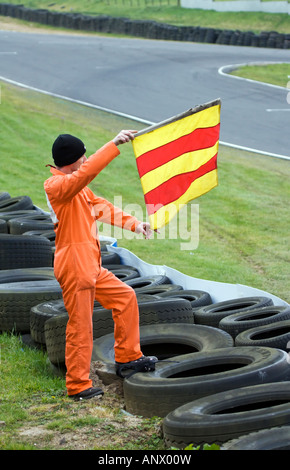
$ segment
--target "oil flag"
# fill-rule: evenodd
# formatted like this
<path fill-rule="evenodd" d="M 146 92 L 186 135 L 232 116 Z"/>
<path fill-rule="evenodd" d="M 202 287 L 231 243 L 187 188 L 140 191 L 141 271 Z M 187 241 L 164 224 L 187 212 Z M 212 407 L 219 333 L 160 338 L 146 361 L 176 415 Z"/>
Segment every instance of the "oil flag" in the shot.
<path fill-rule="evenodd" d="M 150 223 L 152 229 L 158 229 L 169 223 L 182 207 L 190 201 L 208 192 L 218 184 L 217 162 L 220 128 L 220 114 L 221 102 L 219 99 L 208 103 L 197 106 L 177 116 L 147 128 L 137 133 L 132 143 Z"/>

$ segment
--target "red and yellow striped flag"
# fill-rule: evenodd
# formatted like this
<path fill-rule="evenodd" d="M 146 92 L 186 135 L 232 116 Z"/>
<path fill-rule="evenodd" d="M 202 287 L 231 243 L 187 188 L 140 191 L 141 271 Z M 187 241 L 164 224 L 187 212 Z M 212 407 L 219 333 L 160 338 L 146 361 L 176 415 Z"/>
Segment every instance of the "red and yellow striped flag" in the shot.
<path fill-rule="evenodd" d="M 218 184 L 217 169 L 217 161 L 220 127 L 220 116 L 221 100 L 216 100 L 209 103 L 195 107 L 180 115 L 152 126 L 137 133 L 135 138 L 132 142 L 150 223 L 152 229 L 157 229 L 167 224 L 185 204 L 209 191 Z"/>

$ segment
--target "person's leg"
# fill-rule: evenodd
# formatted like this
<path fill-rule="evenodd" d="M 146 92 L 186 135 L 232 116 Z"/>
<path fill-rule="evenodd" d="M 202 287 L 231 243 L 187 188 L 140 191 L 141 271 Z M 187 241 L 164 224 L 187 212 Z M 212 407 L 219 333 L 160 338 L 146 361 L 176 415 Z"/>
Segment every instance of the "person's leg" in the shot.
<path fill-rule="evenodd" d="M 66 330 L 66 346 L 65 357 L 67 373 L 66 374 L 66 384 L 68 395 L 75 395 L 93 386 L 89 377 L 90 371 L 90 365 L 93 345 L 92 322 L 92 315 L 94 299 L 94 289 L 84 289 L 79 291 L 64 293 L 63 296 L 65 306 L 68 312 L 69 318 Z"/>
<path fill-rule="evenodd" d="M 95 290 L 95 299 L 101 303 L 107 309 L 112 309 L 112 316 L 114 321 L 115 353 L 115 361 L 125 363 L 136 360 L 142 356 L 140 345 L 139 322 L 139 311 L 136 296 L 134 290 L 119 279 L 106 269 L 102 268 L 97 280 Z"/>

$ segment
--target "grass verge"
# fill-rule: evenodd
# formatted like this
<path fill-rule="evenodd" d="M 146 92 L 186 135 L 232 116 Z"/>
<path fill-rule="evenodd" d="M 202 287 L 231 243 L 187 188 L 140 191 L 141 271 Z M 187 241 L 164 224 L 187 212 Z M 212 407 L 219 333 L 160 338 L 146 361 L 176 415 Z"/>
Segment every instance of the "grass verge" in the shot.
<path fill-rule="evenodd" d="M 153 264 L 165 264 L 191 276 L 225 282 L 245 284 L 271 292 L 289 302 L 288 280 L 289 266 L 289 222 L 288 205 L 290 193 L 289 182 L 289 162 L 221 147 L 219 154 L 219 186 L 193 203 L 199 204 L 199 244 L 195 250 L 180 250 L 181 245 L 185 240 L 184 234 L 178 233 L 176 238 L 169 238 L 168 228 L 150 240 L 123 237 L 118 243 L 133 252 L 143 260 Z M 17 336 L 0 335 L 0 387 L 1 393 L 0 448 L 8 449 L 163 449 L 160 433 L 160 420 L 147 420 L 122 414 L 122 399 L 116 390 L 108 388 L 101 403 L 74 404 L 64 394 L 64 379 L 53 376 L 43 352 L 29 350 L 20 343 Z M 77 135 L 85 141 L 89 154 L 114 136 L 121 128 L 130 127 L 141 129 L 140 125 L 115 116 L 10 85 L 1 82 L 1 109 L 2 121 L 0 132 L 2 147 L 2 163 L 0 177 L 0 190 L 10 192 L 11 196 L 29 195 L 35 204 L 46 210 L 43 181 L 50 175 L 46 163 L 52 163 L 50 152 L 52 142 L 59 133 L 67 132 Z M 141 207 L 145 218 L 144 200 L 131 145 L 121 146 L 121 155 L 106 168 L 90 186 L 95 192 L 114 202 L 116 196 L 123 209 Z M 191 226 L 191 213 L 189 209 L 187 218 L 189 240 L 196 227 Z"/>
<path fill-rule="evenodd" d="M 176 25 L 212 27 L 222 29 L 235 29 L 243 31 L 250 30 L 257 33 L 263 31 L 276 31 L 282 33 L 290 33 L 289 15 L 285 14 L 275 14 L 256 12 L 241 12 L 237 13 L 233 12 L 216 12 L 212 10 L 190 9 L 182 8 L 176 5 L 172 0 L 164 2 L 160 6 L 160 1 L 154 0 L 150 1 L 146 0 L 101 0 L 95 1 L 85 0 L 81 2 L 78 0 L 71 0 L 64 2 L 53 3 L 46 0 L 23 0 L 22 4 L 27 7 L 34 8 L 42 8 L 66 12 L 80 12 L 84 14 L 95 15 L 105 15 L 117 17 L 125 17 L 133 19 L 147 19 Z M 18 4 L 17 0 L 11 2 L 11 4 Z"/>
<path fill-rule="evenodd" d="M 280 64 L 254 65 L 249 65 L 243 66 L 232 72 L 231 74 L 240 77 L 255 80 L 280 86 L 286 88 L 289 81 L 290 75 L 290 63 L 282 63 Z"/>

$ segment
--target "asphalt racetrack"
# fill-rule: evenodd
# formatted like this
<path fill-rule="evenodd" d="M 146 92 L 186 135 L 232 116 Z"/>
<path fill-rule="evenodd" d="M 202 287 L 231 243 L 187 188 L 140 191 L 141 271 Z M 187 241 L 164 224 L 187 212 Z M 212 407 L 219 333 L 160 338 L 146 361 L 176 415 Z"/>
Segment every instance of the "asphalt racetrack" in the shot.
<path fill-rule="evenodd" d="M 144 128 L 149 123 L 155 123 L 180 113 L 195 106 L 221 97 L 222 103 L 221 126 L 221 142 L 233 145 L 290 158 L 289 141 L 290 117 L 290 90 L 286 88 L 290 77 L 285 77 L 285 88 L 271 86 L 255 82 L 233 78 L 224 73 L 227 66 L 236 64 L 272 62 L 290 62 L 290 51 L 286 50 L 150 40 L 66 34 L 27 33 L 2 30 L 0 34 L 0 77 L 48 92 L 129 115 L 144 121 Z"/>

